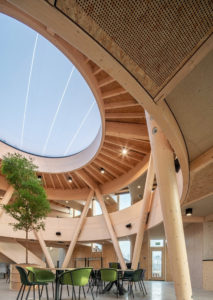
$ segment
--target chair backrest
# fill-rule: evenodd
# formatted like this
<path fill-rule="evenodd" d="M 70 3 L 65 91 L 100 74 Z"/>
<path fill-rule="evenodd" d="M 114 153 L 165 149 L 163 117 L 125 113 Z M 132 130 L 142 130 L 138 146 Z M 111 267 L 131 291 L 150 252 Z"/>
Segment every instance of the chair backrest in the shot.
<path fill-rule="evenodd" d="M 63 284 L 65 284 L 77 286 L 83 286 L 87 284 L 88 284 L 90 275 L 92 270 L 92 268 L 78 268 L 80 269 L 70 270 L 72 271 L 67 271 L 62 274 L 61 275 L 60 282 Z"/>
<path fill-rule="evenodd" d="M 142 278 L 143 273 L 143 269 L 138 269 L 136 270 L 132 273 L 131 280 L 135 282 L 137 282 L 141 280 Z"/>
<path fill-rule="evenodd" d="M 130 262 L 128 263 L 126 263 L 126 265 L 127 269 L 131 269 L 132 263 Z"/>
<path fill-rule="evenodd" d="M 24 268 L 20 267 L 21 266 L 16 266 L 16 268 L 18 271 L 20 275 L 21 283 L 25 285 L 29 285 L 32 283 L 28 280 L 28 276 L 27 273 Z"/>
<path fill-rule="evenodd" d="M 146 271 L 145 269 L 142 269 L 141 279 L 144 280 Z"/>
<path fill-rule="evenodd" d="M 104 281 L 111 282 L 117 280 L 118 275 L 117 270 L 118 269 L 108 268 L 102 268 L 104 269 L 100 269 L 101 276 L 101 280 Z"/>
<path fill-rule="evenodd" d="M 116 262 L 109 262 L 109 268 L 117 269 L 121 269 L 120 263 Z"/>
<path fill-rule="evenodd" d="M 49 270 L 33 267 L 27 267 L 26 269 L 34 274 L 34 277 L 33 278 L 37 281 L 53 281 L 55 280 L 55 276 L 54 273 Z M 28 277 L 31 281 L 31 276 L 29 278 L 29 276 Z"/>

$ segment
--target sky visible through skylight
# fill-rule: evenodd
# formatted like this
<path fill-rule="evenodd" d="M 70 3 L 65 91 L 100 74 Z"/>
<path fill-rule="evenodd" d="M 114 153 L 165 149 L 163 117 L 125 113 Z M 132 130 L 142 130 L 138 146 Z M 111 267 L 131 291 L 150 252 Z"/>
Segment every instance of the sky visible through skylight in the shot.
<path fill-rule="evenodd" d="M 79 152 L 88 147 L 96 137 L 101 126 L 101 122 L 100 113 L 94 97 L 89 87 L 81 75 L 72 63 L 55 47 L 43 37 L 25 25 L 3 14 L 0 14 L 0 34 L 1 38 L 0 57 L 0 140 L 12 146 L 27 152 L 38 155 L 52 157 L 61 157 L 71 155 Z"/>

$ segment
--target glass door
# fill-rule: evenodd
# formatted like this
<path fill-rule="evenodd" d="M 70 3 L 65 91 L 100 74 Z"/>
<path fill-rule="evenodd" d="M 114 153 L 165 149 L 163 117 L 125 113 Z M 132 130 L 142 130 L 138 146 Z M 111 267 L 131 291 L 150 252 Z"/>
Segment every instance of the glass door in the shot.
<path fill-rule="evenodd" d="M 150 244 L 150 266 L 149 279 L 154 280 L 165 280 L 165 260 L 164 245 L 155 245 L 155 247 L 154 247 Z"/>

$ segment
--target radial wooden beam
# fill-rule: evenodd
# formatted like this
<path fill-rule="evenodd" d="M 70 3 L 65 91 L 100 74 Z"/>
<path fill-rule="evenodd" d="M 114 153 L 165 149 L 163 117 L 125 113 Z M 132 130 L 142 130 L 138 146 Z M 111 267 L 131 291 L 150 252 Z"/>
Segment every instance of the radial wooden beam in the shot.
<path fill-rule="evenodd" d="M 98 167 L 100 167 L 98 168 L 102 167 L 109 173 L 116 178 L 120 175 L 123 173 L 119 171 L 118 171 L 116 167 L 112 168 L 110 165 L 105 162 L 97 158 L 96 159 L 93 163 Z"/>
<path fill-rule="evenodd" d="M 126 265 L 120 248 L 115 232 L 109 215 L 101 193 L 99 189 L 97 187 L 95 190 L 96 196 L 98 200 L 104 217 L 106 224 L 108 230 L 114 247 L 115 251 L 121 266 L 121 268 L 125 270 L 126 269 Z"/>
<path fill-rule="evenodd" d="M 157 123 L 146 113 L 146 116 L 150 139 L 151 146 L 154 165 L 159 192 L 164 224 L 168 246 L 168 249 L 173 275 L 177 300 L 192 300 L 192 291 L 189 270 L 186 248 L 184 235 L 182 218 L 180 206 L 180 200 L 176 177 L 176 174 L 174 164 L 174 154 L 171 147 Z"/>
<path fill-rule="evenodd" d="M 98 81 L 98 85 L 100 87 L 98 88 L 103 87 L 115 81 L 115 79 L 109 76 L 107 76 L 107 77 L 103 79 Z"/>
<path fill-rule="evenodd" d="M 0 216 L 2 215 L 4 211 L 3 206 L 3 205 L 7 205 L 9 202 L 13 194 L 14 190 L 15 189 L 11 186 L 9 186 L 9 187 L 5 193 L 0 203 L 1 204 L 0 209 Z"/>
<path fill-rule="evenodd" d="M 117 159 L 114 157 L 112 157 L 112 156 L 102 152 L 102 153 L 99 154 L 98 158 L 102 160 L 107 163 L 113 167 L 117 167 L 115 168 L 120 171 L 122 174 L 125 173 L 128 169 L 129 171 L 129 166 L 128 168 L 125 164 L 121 164 L 121 162 Z"/>
<path fill-rule="evenodd" d="M 77 170 L 76 173 L 83 181 L 85 181 L 88 186 L 93 190 L 95 190 L 97 187 L 97 185 L 85 171 L 81 169 L 82 170 Z"/>
<path fill-rule="evenodd" d="M 78 223 L 75 229 L 74 234 L 73 236 L 70 244 L 65 257 L 62 267 L 65 268 L 67 267 L 69 263 L 72 256 L 73 251 L 79 236 L 81 230 L 82 230 L 85 219 L 89 209 L 90 204 L 94 194 L 94 192 L 95 191 L 91 190 L 88 197 L 83 210 L 80 217 L 78 221 Z"/>
<path fill-rule="evenodd" d="M 128 93 L 127 92 L 127 91 L 121 87 L 120 87 L 113 89 L 109 91 L 103 92 L 102 93 L 102 98 L 105 99 L 120 95 Z"/>
<path fill-rule="evenodd" d="M 110 144 L 119 146 L 134 150 L 140 153 L 146 154 L 150 152 L 150 147 L 151 146 L 147 145 L 147 142 L 141 141 L 132 141 L 134 140 L 128 141 L 130 140 L 114 137 L 107 137 L 106 135 L 105 139 L 105 143 L 106 142 Z"/>
<path fill-rule="evenodd" d="M 149 140 L 148 135 L 147 127 L 145 125 L 141 124 L 128 123 L 112 122 L 106 122 L 106 127 L 105 129 L 106 135 L 111 136 L 119 137 L 124 138 L 147 140 Z"/>
<path fill-rule="evenodd" d="M 135 243 L 134 248 L 132 262 L 132 269 L 137 269 L 138 264 L 140 256 L 143 240 L 145 228 L 146 227 L 147 215 L 149 211 L 151 196 L 153 183 L 154 177 L 154 173 L 153 160 L 151 155 L 150 157 L 149 165 L 148 169 L 145 186 L 144 190 L 144 194 L 142 202 L 142 205 L 140 213 L 138 228 L 138 232 L 137 234 Z"/>
<path fill-rule="evenodd" d="M 34 234 L 37 239 L 38 240 L 42 250 L 45 256 L 47 263 L 50 268 L 54 268 L 55 267 L 51 256 L 47 248 L 41 232 L 42 231 L 38 232 L 34 231 Z"/>
<path fill-rule="evenodd" d="M 106 112 L 105 114 L 105 118 L 108 119 L 136 119 L 143 118 L 145 117 L 145 113 L 139 113 L 135 112 L 129 113 L 124 112 L 122 113 Z"/>
<path fill-rule="evenodd" d="M 135 151 L 133 151 L 127 147 L 121 147 L 116 145 L 114 145 L 106 142 L 103 144 L 103 148 L 108 150 L 112 151 L 118 155 L 120 155 L 120 158 L 124 160 L 129 158 L 134 160 L 137 161 L 141 161 L 143 159 L 144 155 Z M 127 154 L 125 155 L 122 154 L 122 152 L 123 148 L 125 148 L 127 150 Z"/>
<path fill-rule="evenodd" d="M 128 157 L 124 157 L 122 158 L 119 154 L 118 152 L 116 156 L 114 152 L 114 151 L 110 149 L 106 149 L 105 147 L 102 147 L 102 151 L 101 153 L 106 156 L 109 156 L 107 157 L 117 160 L 115 161 L 119 161 L 119 163 L 125 167 L 128 167 L 130 169 L 135 165 L 135 161 L 133 158 L 132 162 L 130 157 L 128 160 Z"/>
<path fill-rule="evenodd" d="M 104 108 L 105 110 L 109 110 L 114 109 L 127 107 L 128 109 L 128 107 L 139 106 L 139 105 L 133 98 L 129 98 L 131 99 L 128 99 L 120 101 L 104 103 Z"/>

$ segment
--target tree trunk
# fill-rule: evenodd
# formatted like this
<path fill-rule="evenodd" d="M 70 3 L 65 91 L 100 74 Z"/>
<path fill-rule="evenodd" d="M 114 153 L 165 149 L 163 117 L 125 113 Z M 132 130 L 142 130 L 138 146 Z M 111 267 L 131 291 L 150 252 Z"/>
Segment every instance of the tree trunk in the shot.
<path fill-rule="evenodd" d="M 28 264 L 28 229 L 26 232 L 26 264 Z"/>

